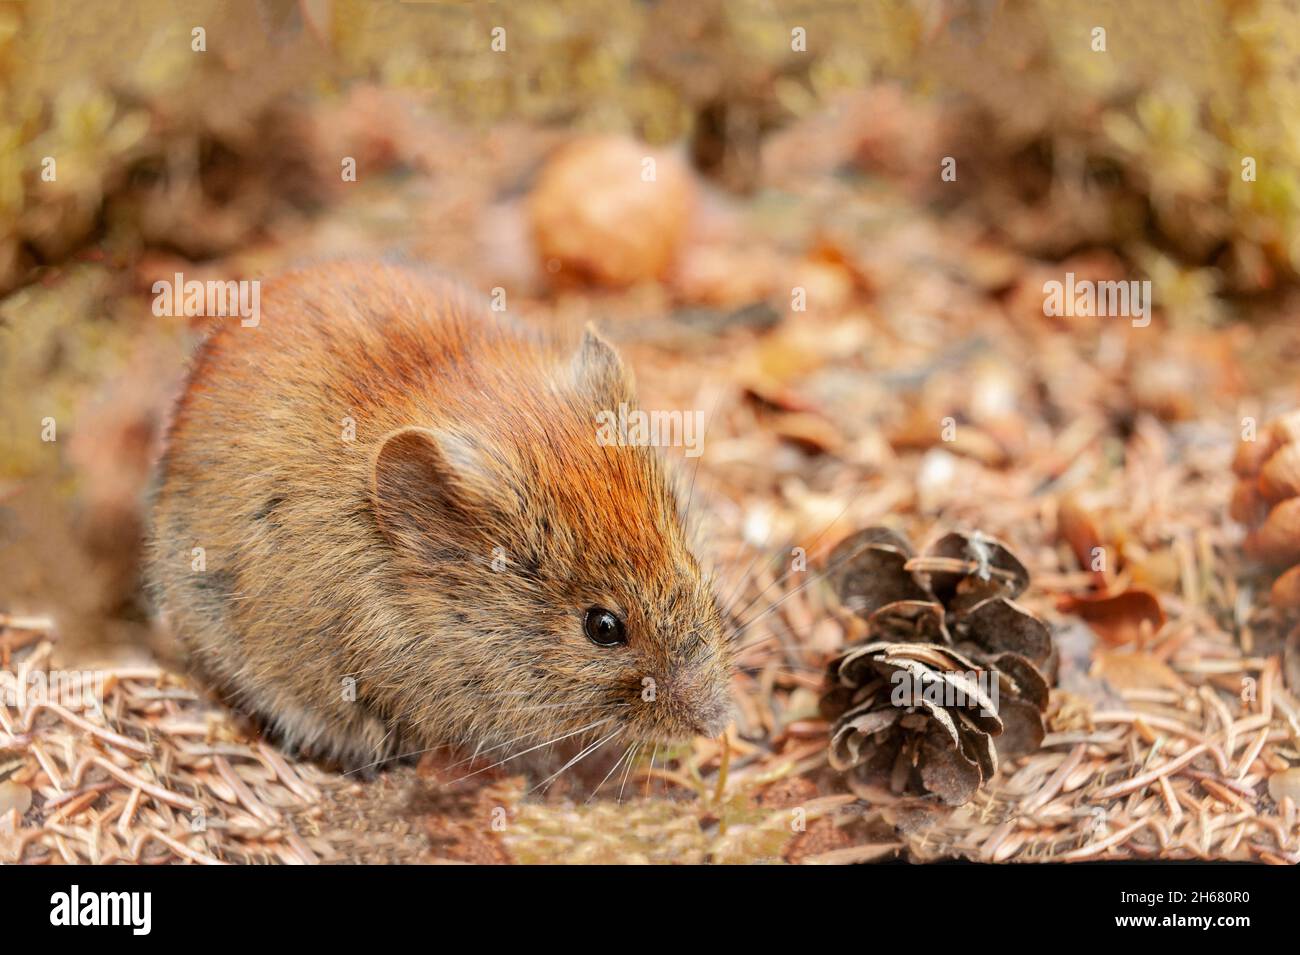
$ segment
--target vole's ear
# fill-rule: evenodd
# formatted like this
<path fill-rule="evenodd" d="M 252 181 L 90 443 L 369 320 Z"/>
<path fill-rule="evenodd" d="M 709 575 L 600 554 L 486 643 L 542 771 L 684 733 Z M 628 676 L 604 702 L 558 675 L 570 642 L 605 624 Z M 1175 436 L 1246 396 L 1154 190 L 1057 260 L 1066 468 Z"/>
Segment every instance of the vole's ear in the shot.
<path fill-rule="evenodd" d="M 384 438 L 373 467 L 372 494 L 375 512 L 382 530 L 392 543 L 427 549 L 431 540 L 463 535 L 465 529 L 479 522 L 475 515 L 481 510 L 475 484 L 475 466 L 462 443 L 425 428 L 405 427 L 393 431 Z"/>
<path fill-rule="evenodd" d="M 623 402 L 630 403 L 634 401 L 635 390 L 632 378 L 612 346 L 595 331 L 592 325 L 588 324 L 574 362 L 575 377 L 580 390 L 591 396 L 603 407 L 612 408 Z"/>

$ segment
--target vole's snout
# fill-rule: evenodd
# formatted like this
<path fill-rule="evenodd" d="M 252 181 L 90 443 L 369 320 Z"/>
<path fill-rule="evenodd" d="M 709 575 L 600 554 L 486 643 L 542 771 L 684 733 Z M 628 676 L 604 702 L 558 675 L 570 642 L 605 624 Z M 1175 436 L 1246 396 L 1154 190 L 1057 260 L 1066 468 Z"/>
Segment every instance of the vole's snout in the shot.
<path fill-rule="evenodd" d="M 696 671 L 677 675 L 670 679 L 665 687 L 669 712 L 674 716 L 672 722 L 680 729 L 672 735 L 694 735 L 713 737 L 720 735 L 733 718 L 728 679 L 710 671 Z"/>
<path fill-rule="evenodd" d="M 719 736 L 732 720 L 730 698 L 721 701 L 719 705 L 709 710 L 697 714 L 696 723 L 694 731 L 697 735 L 710 738 Z"/>

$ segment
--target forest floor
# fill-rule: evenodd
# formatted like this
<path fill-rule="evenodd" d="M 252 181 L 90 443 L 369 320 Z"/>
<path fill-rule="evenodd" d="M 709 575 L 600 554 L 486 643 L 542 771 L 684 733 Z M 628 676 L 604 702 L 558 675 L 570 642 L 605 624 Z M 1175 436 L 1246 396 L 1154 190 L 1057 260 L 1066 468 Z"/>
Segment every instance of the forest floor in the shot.
<path fill-rule="evenodd" d="M 913 197 L 888 177 L 839 174 L 842 155 L 807 155 L 797 144 L 829 137 L 792 128 L 769 143 L 765 188 L 743 199 L 702 190 L 699 214 L 671 282 L 618 291 L 553 287 L 528 251 L 521 196 L 556 135 L 522 128 L 479 133 L 418 124 L 394 134 L 397 170 L 363 181 L 315 215 L 272 223 L 262 244 L 202 266 L 153 252 L 127 269 L 89 256 L 23 293 L 33 339 L 94 337 L 101 356 L 69 386 L 78 414 L 79 481 L 94 481 L 141 420 L 156 421 L 194 334 L 149 314 L 147 290 L 157 276 L 268 275 L 305 260 L 393 252 L 436 263 L 481 289 L 507 288 L 513 313 L 550 328 L 597 322 L 636 371 L 643 406 L 707 410 L 706 453 L 691 461 L 703 551 L 747 628 L 734 685 L 738 719 L 727 739 L 643 755 L 600 785 L 609 762 L 566 776 L 542 794 L 516 768 L 439 752 L 361 779 L 283 754 L 189 679 L 174 652 L 132 624 L 93 626 L 104 606 L 70 594 L 106 574 L 110 592 L 135 572 L 72 544 L 71 524 L 51 516 L 26 555 L 33 583 L 63 576 L 67 602 L 0 618 L 0 666 L 11 685 L 43 670 L 94 666 L 107 677 L 102 711 L 0 705 L 0 858 L 11 861 L 839 862 L 960 857 L 1003 861 L 1180 858 L 1300 862 L 1300 716 L 1294 658 L 1283 654 L 1291 623 L 1268 605 L 1268 576 L 1240 555 L 1245 531 L 1226 515 L 1243 418 L 1266 419 L 1299 405 L 1300 326 L 1287 299 L 1261 303 L 1231 322 L 1159 313 L 1143 328 L 1125 318 L 1045 317 L 1042 284 L 1067 272 L 1097 280 L 1125 277 L 1116 257 L 1095 250 L 1049 265 L 996 240 L 984 223 Z M 827 728 L 818 707 L 826 664 L 862 631 L 817 576 L 832 545 L 852 531 L 884 522 L 920 543 L 956 527 L 1003 539 L 1033 574 L 1022 602 L 1053 625 L 1060 661 L 1041 750 L 1008 764 L 968 805 L 955 809 L 888 790 L 856 795 L 827 764 Z M 112 539 L 137 525 L 143 467 L 130 480 L 81 497 Z M 52 515 L 51 491 L 0 487 L 13 513 Z M 44 320 L 90 303 L 108 318 L 89 330 Z M 793 547 L 808 553 L 808 571 L 787 574 Z M 807 311 L 790 310 L 792 288 L 806 290 Z M 1100 571 L 1087 564 L 1094 546 L 1110 557 Z"/>

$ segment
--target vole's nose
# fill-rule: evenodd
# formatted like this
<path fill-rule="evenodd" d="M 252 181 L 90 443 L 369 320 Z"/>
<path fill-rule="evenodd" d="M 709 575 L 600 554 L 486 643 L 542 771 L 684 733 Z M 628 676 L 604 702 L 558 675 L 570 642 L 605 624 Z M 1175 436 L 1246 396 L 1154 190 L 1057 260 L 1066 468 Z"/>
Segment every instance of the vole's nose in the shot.
<path fill-rule="evenodd" d="M 713 698 L 695 710 L 693 731 L 698 735 L 710 738 L 720 736 L 732 719 L 732 705 L 728 694 L 724 690 L 718 692 Z"/>
<path fill-rule="evenodd" d="M 702 720 L 698 720 L 694 729 L 695 734 L 703 737 L 714 738 L 721 735 L 731 721 L 730 707 L 724 713 Z"/>
<path fill-rule="evenodd" d="M 694 668 L 673 673 L 661 688 L 665 695 L 664 699 L 669 708 L 670 718 L 678 733 L 686 732 L 707 737 L 717 737 L 733 719 L 728 678 L 703 668 Z"/>

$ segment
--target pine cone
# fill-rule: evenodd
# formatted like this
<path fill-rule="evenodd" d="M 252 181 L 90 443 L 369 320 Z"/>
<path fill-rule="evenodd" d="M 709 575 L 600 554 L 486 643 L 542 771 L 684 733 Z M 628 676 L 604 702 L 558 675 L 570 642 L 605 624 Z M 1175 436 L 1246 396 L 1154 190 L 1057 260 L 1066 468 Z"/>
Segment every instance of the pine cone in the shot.
<path fill-rule="evenodd" d="M 1241 440 L 1232 468 L 1238 477 L 1229 508 L 1230 517 L 1250 528 L 1243 547 L 1247 556 L 1276 568 L 1284 568 L 1275 578 L 1270 589 L 1270 601 L 1275 608 L 1291 615 L 1300 610 L 1300 412 L 1299 408 L 1276 419 L 1254 440 Z M 1300 627 L 1292 626 L 1287 636 L 1283 654 L 1284 673 L 1289 686 L 1300 690 Z"/>
<path fill-rule="evenodd" d="M 1248 556 L 1276 567 L 1290 567 L 1277 579 L 1272 592 L 1273 603 L 1283 609 L 1300 608 L 1300 439 L 1300 410 L 1277 419 L 1254 441 L 1241 441 L 1232 468 L 1238 477 L 1230 506 L 1230 517 L 1250 528 L 1244 548 Z"/>
<path fill-rule="evenodd" d="M 888 785 L 893 792 L 931 792 L 951 805 L 962 805 L 997 771 L 998 761 L 1034 751 L 1042 743 L 1048 694 L 1047 673 L 1055 660 L 1048 626 L 1013 600 L 1030 584 L 1027 570 L 1002 543 L 982 535 L 947 534 L 917 558 L 907 540 L 883 527 L 872 527 L 850 536 L 829 555 L 830 581 L 842 604 L 868 622 L 868 639 L 830 664 L 830 688 L 823 700 L 823 712 L 833 721 L 830 762 L 836 769 L 849 772 L 850 787 Z"/>

